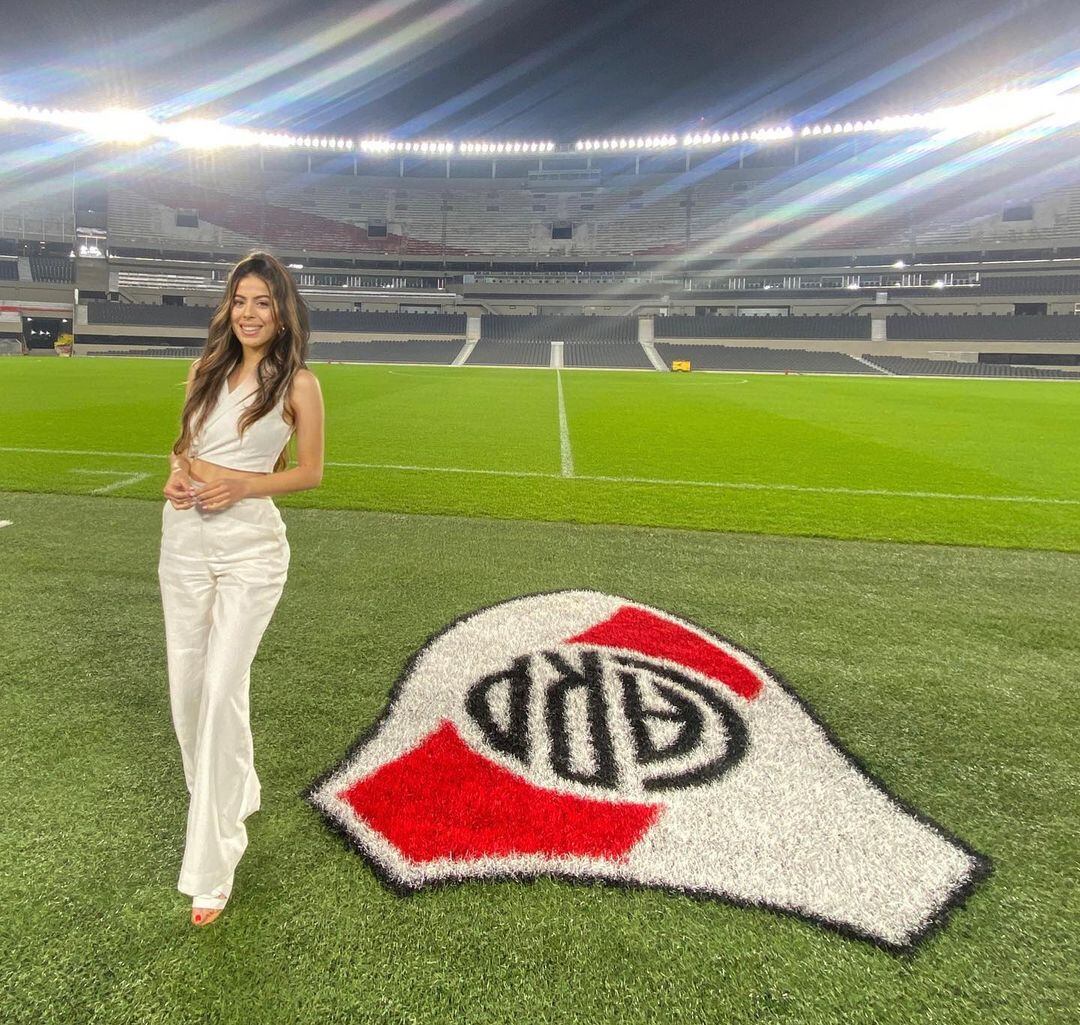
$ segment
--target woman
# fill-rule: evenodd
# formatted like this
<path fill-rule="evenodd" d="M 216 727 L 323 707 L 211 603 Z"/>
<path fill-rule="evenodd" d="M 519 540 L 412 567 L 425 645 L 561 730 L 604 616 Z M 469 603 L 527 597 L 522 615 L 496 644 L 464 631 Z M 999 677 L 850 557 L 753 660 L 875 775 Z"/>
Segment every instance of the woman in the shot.
<path fill-rule="evenodd" d="M 318 487 L 323 471 L 323 403 L 317 378 L 304 366 L 309 334 L 307 310 L 288 271 L 271 255 L 253 252 L 230 272 L 224 299 L 212 317 L 205 351 L 189 370 L 180 436 L 172 449 L 172 471 L 166 484 L 159 575 L 165 621 L 171 708 L 190 798 L 179 891 L 193 897 L 191 923 L 203 927 L 216 919 L 230 897 L 235 869 L 248 843 L 244 820 L 260 806 L 260 789 L 254 766 L 248 700 L 250 666 L 286 581 L 290 553 L 283 522 L 270 496 Z M 296 433 L 298 466 L 287 468 L 287 440 Z"/>

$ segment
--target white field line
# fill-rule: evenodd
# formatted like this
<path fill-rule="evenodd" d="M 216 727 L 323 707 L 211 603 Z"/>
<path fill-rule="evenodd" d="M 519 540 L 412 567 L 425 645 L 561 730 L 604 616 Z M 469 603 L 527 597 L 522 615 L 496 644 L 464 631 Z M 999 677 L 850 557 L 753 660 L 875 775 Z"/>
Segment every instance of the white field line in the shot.
<path fill-rule="evenodd" d="M 149 478 L 152 474 L 146 473 L 132 473 L 128 471 L 102 470 L 75 468 L 69 472 L 82 474 L 117 477 L 122 478 L 112 483 L 92 490 L 90 494 L 104 494 Z"/>
<path fill-rule="evenodd" d="M 13 525 L 13 521 L 7 520 L 0 520 L 0 528 L 4 528 Z"/>
<path fill-rule="evenodd" d="M 561 378 L 561 370 L 556 370 L 557 382 L 558 409 L 560 444 L 561 466 L 561 476 L 566 477 L 574 477 L 574 466 L 565 407 L 563 389 Z"/>
<path fill-rule="evenodd" d="M 779 483 L 732 481 L 702 481 L 624 476 L 576 475 L 572 478 L 577 481 L 625 484 L 635 484 L 773 492 L 924 499 L 931 500 L 972 501 L 1060 506 L 1080 506 L 1080 498 L 1058 498 L 1034 496 L 995 495 L 814 486 Z M 324 465 L 333 468 L 490 476 L 517 478 L 563 479 L 565 475 L 546 472 L 485 469 L 404 464 L 328 461 Z M 158 460 L 164 463 L 167 457 L 159 453 L 115 452 L 12 447 L 0 447 L 0 452 L 33 453 L 57 455 L 107 456 Z"/>

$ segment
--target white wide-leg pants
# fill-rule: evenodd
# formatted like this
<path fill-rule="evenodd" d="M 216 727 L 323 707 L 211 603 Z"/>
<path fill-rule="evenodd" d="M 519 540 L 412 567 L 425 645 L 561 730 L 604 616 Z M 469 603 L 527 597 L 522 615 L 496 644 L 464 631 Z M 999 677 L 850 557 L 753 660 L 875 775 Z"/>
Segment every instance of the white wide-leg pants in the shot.
<path fill-rule="evenodd" d="M 184 856 L 177 887 L 192 897 L 220 889 L 231 893 L 234 872 L 248 844 L 244 820 L 260 807 L 260 786 L 255 770 L 249 716 L 250 666 L 283 590 L 291 554 L 280 514 L 270 498 L 244 499 L 223 511 L 177 510 L 167 501 L 163 511 L 159 577 L 164 613 L 171 709 L 190 798 Z"/>

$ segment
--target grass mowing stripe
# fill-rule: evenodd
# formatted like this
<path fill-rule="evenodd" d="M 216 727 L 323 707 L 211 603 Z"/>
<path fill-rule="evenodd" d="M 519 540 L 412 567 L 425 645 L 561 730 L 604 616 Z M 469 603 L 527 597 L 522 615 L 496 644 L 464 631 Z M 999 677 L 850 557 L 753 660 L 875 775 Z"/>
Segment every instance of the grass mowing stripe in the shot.
<path fill-rule="evenodd" d="M 557 387 L 560 447 L 561 463 L 561 475 L 565 477 L 571 477 L 575 476 L 572 450 L 570 441 L 561 374 L 561 370 L 556 370 Z"/>
<path fill-rule="evenodd" d="M 791 484 L 736 481 L 708 481 L 626 476 L 574 475 L 568 439 L 562 455 L 563 471 L 559 474 L 536 471 L 523 471 L 402 464 L 326 461 L 325 466 L 334 468 L 475 475 L 503 477 L 557 479 L 561 477 L 573 477 L 577 480 L 619 484 L 639 484 L 736 490 L 766 491 L 853 496 L 908 498 L 934 500 L 995 502 L 1048 505 L 1080 506 L 1080 499 L 1031 496 L 992 495 L 882 489 L 811 486 Z M 0 447 L 0 451 L 62 455 L 96 455 L 137 458 L 164 459 L 164 456 L 147 453 Z M 123 483 L 132 483 L 149 475 L 142 474 Z M 561 421 L 566 414 L 560 406 Z M 119 487 L 122 483 L 110 486 L 108 490 Z M 79 470 L 85 473 L 106 471 Z"/>

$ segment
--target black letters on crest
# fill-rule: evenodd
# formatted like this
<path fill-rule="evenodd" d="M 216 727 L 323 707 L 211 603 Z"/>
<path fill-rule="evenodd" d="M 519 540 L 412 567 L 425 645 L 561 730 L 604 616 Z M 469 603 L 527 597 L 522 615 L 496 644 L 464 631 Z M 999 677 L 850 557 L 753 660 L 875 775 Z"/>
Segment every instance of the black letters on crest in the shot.
<path fill-rule="evenodd" d="M 621 784 L 609 719 L 611 713 L 604 685 L 604 661 L 610 654 L 583 646 L 576 667 L 561 653 L 547 650 L 538 655 L 558 674 L 553 680 L 538 680 L 532 655 L 517 656 L 507 669 L 482 677 L 467 690 L 464 707 L 492 748 L 528 766 L 531 757 L 529 712 L 533 685 L 543 687 L 543 723 L 550 739 L 550 768 L 564 780 L 605 789 L 615 789 Z M 648 792 L 698 785 L 711 781 L 741 762 L 748 748 L 748 733 L 742 718 L 718 688 L 656 661 L 614 654 L 622 700 L 621 707 L 633 745 L 635 762 L 640 769 L 657 769 L 682 759 L 683 768 L 638 776 L 638 783 Z M 576 692 L 584 697 L 587 742 L 591 765 L 587 771 L 573 765 L 570 702 Z M 724 732 L 723 748 L 712 757 L 685 769 L 687 759 L 706 742 L 706 714 L 701 705 L 710 709 Z M 498 721 L 492 709 L 493 690 L 505 685 L 508 714 Z M 663 745 L 657 742 L 649 724 L 674 723 L 674 736 Z M 655 708 L 643 698 L 645 679 L 667 707 Z"/>

